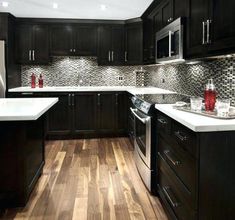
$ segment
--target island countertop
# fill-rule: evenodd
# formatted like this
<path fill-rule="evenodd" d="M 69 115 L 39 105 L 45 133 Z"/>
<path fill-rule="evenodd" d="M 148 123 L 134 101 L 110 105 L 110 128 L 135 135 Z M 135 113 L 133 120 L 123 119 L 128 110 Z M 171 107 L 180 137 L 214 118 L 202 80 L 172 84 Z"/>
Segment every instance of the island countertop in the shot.
<path fill-rule="evenodd" d="M 0 100 L 0 121 L 24 121 L 37 120 L 41 116 L 55 104 L 58 102 L 58 98 L 3 98 L 1 99 Z"/>

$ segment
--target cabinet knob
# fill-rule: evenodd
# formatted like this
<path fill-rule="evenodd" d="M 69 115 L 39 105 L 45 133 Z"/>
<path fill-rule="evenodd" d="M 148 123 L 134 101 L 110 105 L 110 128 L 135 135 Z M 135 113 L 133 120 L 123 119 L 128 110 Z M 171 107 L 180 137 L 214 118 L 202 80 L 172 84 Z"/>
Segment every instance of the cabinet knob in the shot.
<path fill-rule="evenodd" d="M 70 52 L 73 52 L 73 49 L 70 49 Z"/>
<path fill-rule="evenodd" d="M 76 49 L 73 49 L 73 52 L 76 52 Z"/>

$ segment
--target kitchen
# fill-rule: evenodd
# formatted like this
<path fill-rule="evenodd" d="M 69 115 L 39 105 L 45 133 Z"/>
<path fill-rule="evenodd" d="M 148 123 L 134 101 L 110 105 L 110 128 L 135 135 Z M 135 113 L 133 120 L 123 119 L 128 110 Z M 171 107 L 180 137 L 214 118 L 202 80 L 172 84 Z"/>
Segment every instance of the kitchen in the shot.
<path fill-rule="evenodd" d="M 233 188 L 235 163 L 233 159 L 234 152 L 235 116 L 234 112 L 235 98 L 234 86 L 235 50 L 234 1 L 209 0 L 203 1 L 189 0 L 119 1 L 115 3 L 104 1 L 69 2 L 61 0 L 57 2 L 43 1 L 36 3 L 32 1 L 0 1 L 0 60 L 1 82 L 0 117 L 1 129 L 0 172 L 0 219 L 189 219 L 235 219 L 235 192 Z"/>

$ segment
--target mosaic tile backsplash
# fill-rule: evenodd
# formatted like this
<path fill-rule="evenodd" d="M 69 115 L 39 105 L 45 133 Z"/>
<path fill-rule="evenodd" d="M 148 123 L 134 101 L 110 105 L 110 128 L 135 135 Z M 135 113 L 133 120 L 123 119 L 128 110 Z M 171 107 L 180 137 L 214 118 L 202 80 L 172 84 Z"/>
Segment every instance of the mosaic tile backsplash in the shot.
<path fill-rule="evenodd" d="M 22 86 L 30 86 L 30 76 L 33 71 L 38 76 L 41 72 L 44 77 L 44 82 L 45 86 L 128 86 L 155 86 L 160 88 L 172 90 L 180 93 L 197 96 L 203 96 L 204 87 L 209 78 L 213 78 L 218 92 L 218 97 L 225 98 L 230 98 L 232 105 L 235 105 L 235 57 L 219 59 L 211 62 L 204 62 L 192 65 L 180 64 L 175 65 L 153 66 L 144 66 L 144 71 L 135 71 L 140 70 L 140 66 L 120 66 L 116 67 L 104 66 L 98 66 L 96 57 L 53 57 L 53 60 L 51 64 L 46 66 L 22 66 Z M 120 76 L 123 80 L 118 80 Z"/>
<path fill-rule="evenodd" d="M 44 79 L 44 85 L 47 86 L 105 86 L 136 86 L 136 74 L 133 72 L 140 67 L 124 66 L 115 67 L 105 66 L 98 66 L 97 62 L 97 58 L 93 57 L 53 57 L 52 63 L 48 65 L 44 66 L 22 66 L 22 72 L 21 76 L 22 86 L 29 86 L 31 78 L 30 77 L 32 73 L 36 74 L 38 77 L 42 72 Z"/>
<path fill-rule="evenodd" d="M 224 58 L 209 62 L 200 63 L 192 65 L 181 64 L 175 65 L 153 66 L 148 66 L 144 67 L 147 73 L 145 75 L 145 84 L 149 86 L 155 86 L 160 88 L 172 90 L 181 93 L 195 96 L 199 96 L 203 97 L 203 93 L 205 84 L 207 83 L 208 79 L 213 78 L 219 98 L 230 98 L 232 105 L 235 105 L 235 57 L 230 58 Z"/>

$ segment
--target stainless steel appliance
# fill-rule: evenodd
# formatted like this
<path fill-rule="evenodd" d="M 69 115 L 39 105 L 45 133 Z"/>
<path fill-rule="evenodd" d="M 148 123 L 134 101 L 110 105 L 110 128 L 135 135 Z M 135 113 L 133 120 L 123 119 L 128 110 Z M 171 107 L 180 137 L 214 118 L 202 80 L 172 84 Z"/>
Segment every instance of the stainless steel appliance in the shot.
<path fill-rule="evenodd" d="M 184 19 L 180 17 L 170 24 L 163 28 L 163 29 L 156 33 L 156 51 L 155 55 L 156 59 L 156 63 L 167 63 L 180 62 L 184 62 Z"/>
<path fill-rule="evenodd" d="M 4 98 L 5 97 L 6 87 L 6 76 L 5 59 L 5 41 L 0 41 L 0 98 Z"/>
<path fill-rule="evenodd" d="M 177 101 L 185 101 L 189 102 L 189 97 L 187 96 L 176 94 L 154 94 L 140 95 L 132 96 L 132 101 L 134 108 L 130 108 L 131 111 L 134 117 L 134 148 L 135 146 L 134 155 L 135 163 L 141 177 L 144 183 L 150 192 L 155 193 L 156 182 L 157 176 L 157 152 L 156 119 L 155 103 L 165 104 L 174 103 Z"/>

